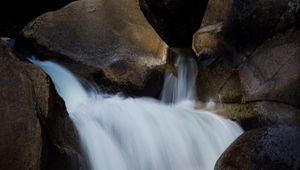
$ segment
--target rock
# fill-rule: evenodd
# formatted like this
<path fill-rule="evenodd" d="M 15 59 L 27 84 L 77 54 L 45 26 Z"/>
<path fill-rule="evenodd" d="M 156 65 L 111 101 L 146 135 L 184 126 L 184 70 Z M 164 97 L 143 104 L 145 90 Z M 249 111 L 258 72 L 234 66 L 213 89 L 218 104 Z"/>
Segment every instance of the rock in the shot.
<path fill-rule="evenodd" d="M 277 35 L 263 43 L 260 47 L 256 49 L 254 53 L 250 56 L 248 60 L 240 66 L 239 71 L 242 86 L 245 92 L 245 101 L 261 101 L 263 100 L 274 101 L 292 105 L 296 107 L 300 108 L 300 37 L 300 30 L 296 31 L 293 30 L 287 33 Z"/>
<path fill-rule="evenodd" d="M 232 1 L 235 1 L 233 0 L 209 0 L 207 5 L 203 19 L 202 18 L 201 28 L 212 25 L 219 24 L 217 23 L 221 23 L 223 24 L 230 10 L 232 5 Z"/>
<path fill-rule="evenodd" d="M 44 74 L 38 69 L 30 64 L 19 61 L 19 59 L 15 57 L 11 50 L 1 40 L 0 45 L 0 90 L 0 110 L 1 114 L 0 119 L 0 134 L 1 138 L 0 143 L 0 169 L 11 170 L 21 169 L 28 170 L 40 170 L 43 140 L 41 125 L 38 118 L 42 113 L 40 112 L 48 109 L 44 107 L 39 108 L 38 103 L 45 98 L 47 94 L 44 96 L 36 96 L 36 90 L 40 92 L 45 92 L 49 84 L 47 83 L 45 74 Z M 35 90 L 33 81 L 39 84 L 38 89 Z"/>
<path fill-rule="evenodd" d="M 293 10 L 289 4 L 294 2 L 298 5 L 300 5 L 300 0 L 271 0 L 273 1 L 265 0 L 248 0 L 244 1 L 234 0 L 232 3 L 229 13 L 224 24 L 224 28 L 223 29 L 225 42 L 229 43 L 240 53 L 247 55 L 251 54 L 253 50 L 268 38 L 278 33 L 277 26 L 281 21 L 284 13 L 287 11 Z M 296 24 L 296 19 L 293 24 L 288 24 L 283 27 L 289 28 Z M 293 12 L 296 15 L 290 17 L 295 17 L 298 12 L 296 8 Z M 284 19 L 288 20 L 289 18 Z"/>
<path fill-rule="evenodd" d="M 223 57 L 232 62 L 233 65 L 237 66 L 259 46 L 266 40 L 280 32 L 288 30 L 290 28 L 295 27 L 299 23 L 300 9 L 300 0 L 247 0 L 243 1 L 237 0 L 224 0 L 220 1 L 212 0 L 208 2 L 207 12 L 206 10 L 200 30 L 194 35 L 193 42 L 193 47 L 205 47 L 206 51 L 201 48 L 194 48 L 196 54 L 201 55 L 215 55 L 219 57 Z M 217 24 L 222 24 L 221 32 L 220 30 L 216 35 L 215 31 L 205 32 L 202 30 Z M 226 55 L 222 54 L 225 50 Z M 213 45 L 210 43 L 213 41 Z"/>
<path fill-rule="evenodd" d="M 73 1 L 75 0 L 42 0 L 44 1 L 36 0 L 29 0 L 25 1 L 13 0 L 2 0 L 0 3 L 0 37 L 3 36 L 12 37 L 16 37 L 21 29 L 33 19 L 44 13 L 48 11 L 52 11 L 60 8 Z"/>
<path fill-rule="evenodd" d="M 248 131 L 243 134 L 232 144 L 229 147 L 221 156 L 217 162 L 214 170 L 246 170 L 253 169 L 270 170 L 268 169 L 277 170 L 288 169 L 292 170 L 296 170 L 300 168 L 300 149 L 299 145 L 300 137 L 300 127 L 281 126 L 276 127 L 264 128 Z"/>
<path fill-rule="evenodd" d="M 49 92 L 48 107 L 49 108 L 48 112 L 43 114 L 40 120 L 46 133 L 44 141 L 43 157 L 44 161 L 42 165 L 45 169 L 50 170 L 87 170 L 87 161 L 82 154 L 78 134 L 76 129 L 68 115 L 63 99 L 59 96 L 55 90 L 54 86 L 51 82 L 51 84 Z"/>
<path fill-rule="evenodd" d="M 238 103 L 223 103 L 218 106 L 217 113 L 225 117 L 236 121 L 246 130 L 271 126 L 278 125 L 300 126 L 300 109 L 292 106 L 280 103 L 272 102 L 262 101 L 260 102 L 246 103 L 242 104 Z"/>
<path fill-rule="evenodd" d="M 169 46 L 174 47 L 191 47 L 192 39 L 193 34 L 199 29 L 204 12 L 206 8 L 207 0 L 159 0 L 161 1 L 153 0 L 140 0 L 140 6 L 146 17 L 150 23 L 155 29 L 162 38 Z"/>
<path fill-rule="evenodd" d="M 218 35 L 220 32 L 222 28 L 222 23 L 218 23 L 214 25 L 210 25 L 206 27 L 204 27 L 198 30 L 193 36 L 193 40 L 192 47 L 198 57 L 202 54 L 212 54 L 218 50 L 219 50 L 219 45 L 221 45 L 219 40 Z M 221 44 L 224 45 L 226 44 Z"/>
<path fill-rule="evenodd" d="M 51 170 L 75 170 L 85 166 L 85 161 L 80 152 L 78 136 L 72 123 L 69 118 L 62 100 L 56 93 L 52 84 L 47 76 L 37 67 L 27 62 L 19 60 L 14 50 L 4 43 L 4 41 L 0 41 L 0 60 L 1 64 L 0 69 L 1 74 L 0 79 L 0 109 L 1 113 L 0 122 L 0 134 L 1 138 L 0 151 L 1 160 L 0 161 L 0 169 L 13 170 L 17 169 L 32 170 L 44 169 Z"/>
<path fill-rule="evenodd" d="M 56 61 L 64 65 L 80 77 L 98 83 L 104 91 L 113 92 L 122 92 L 133 95 L 141 95 L 145 94 L 158 95 L 159 89 L 162 85 L 162 80 L 164 72 L 159 68 L 166 62 L 167 46 L 159 37 L 154 30 L 148 23 L 143 14 L 139 9 L 139 5 L 137 0 L 122 0 L 118 1 L 102 0 L 84 0 L 75 2 L 57 11 L 44 14 L 33 21 L 24 28 L 21 36 L 16 41 L 16 47 L 20 49 L 24 48 L 35 53 L 44 59 L 56 59 Z"/>
<path fill-rule="evenodd" d="M 197 60 L 199 71 L 197 78 L 197 89 L 198 97 L 200 101 L 205 102 L 212 100 L 216 102 L 231 103 L 241 103 L 243 96 L 244 92 L 242 90 L 238 70 L 234 69 L 229 63 L 222 58 L 218 58 L 218 59 L 210 57 L 210 58 L 203 61 L 199 59 Z"/>

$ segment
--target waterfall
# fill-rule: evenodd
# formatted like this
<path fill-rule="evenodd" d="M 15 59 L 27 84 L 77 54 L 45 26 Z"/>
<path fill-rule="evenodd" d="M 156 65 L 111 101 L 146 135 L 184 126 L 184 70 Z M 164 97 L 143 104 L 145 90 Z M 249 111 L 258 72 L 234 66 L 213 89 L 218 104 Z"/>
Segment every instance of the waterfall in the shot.
<path fill-rule="evenodd" d="M 176 76 L 172 73 L 167 72 L 165 76 L 165 80 L 162 92 L 161 98 L 163 102 L 170 103 L 177 103 L 181 101 L 188 100 L 195 101 L 196 90 L 195 87 L 198 70 L 196 63 L 193 58 L 189 57 L 185 57 L 177 56 L 175 64 L 178 71 Z"/>
<path fill-rule="evenodd" d="M 98 92 L 86 90 L 71 72 L 53 62 L 32 60 L 32 62 L 41 67 L 52 79 L 58 92 L 65 101 L 69 115 L 78 130 L 83 149 L 86 153 L 91 169 L 96 170 L 212 170 L 216 161 L 222 152 L 242 133 L 242 129 L 235 123 L 207 111 L 194 109 L 194 90 L 196 73 L 193 61 L 178 58 L 177 63 L 179 70 L 178 77 L 173 77 L 173 75 L 167 75 L 162 96 L 163 102 L 149 98 L 127 98 L 116 95 L 104 95 Z M 174 103 L 172 104 L 166 104 L 165 102 Z"/>

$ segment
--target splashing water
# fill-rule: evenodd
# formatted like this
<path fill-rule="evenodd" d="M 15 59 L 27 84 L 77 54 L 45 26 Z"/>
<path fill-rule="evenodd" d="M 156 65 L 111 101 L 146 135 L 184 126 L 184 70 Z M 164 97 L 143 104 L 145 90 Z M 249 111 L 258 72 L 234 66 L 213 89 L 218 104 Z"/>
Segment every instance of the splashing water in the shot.
<path fill-rule="evenodd" d="M 164 87 L 163 100 L 166 102 L 172 102 L 177 104 L 169 105 L 151 98 L 126 98 L 119 96 L 107 96 L 94 92 L 87 93 L 80 83 L 69 71 L 54 63 L 48 61 L 44 62 L 33 60 L 32 62 L 40 66 L 51 78 L 55 84 L 58 93 L 62 96 L 65 101 L 70 117 L 74 123 L 79 133 L 83 149 L 87 154 L 90 166 L 94 170 L 212 170 L 216 161 L 220 155 L 233 140 L 239 136 L 242 132 L 241 128 L 234 122 L 227 120 L 207 111 L 194 109 L 194 82 L 196 73 L 187 78 L 193 68 L 184 64 L 190 62 L 183 59 L 178 59 L 177 62 L 181 70 L 176 78 L 166 75 L 173 81 L 166 82 Z M 174 86 L 170 82 L 176 82 Z"/>

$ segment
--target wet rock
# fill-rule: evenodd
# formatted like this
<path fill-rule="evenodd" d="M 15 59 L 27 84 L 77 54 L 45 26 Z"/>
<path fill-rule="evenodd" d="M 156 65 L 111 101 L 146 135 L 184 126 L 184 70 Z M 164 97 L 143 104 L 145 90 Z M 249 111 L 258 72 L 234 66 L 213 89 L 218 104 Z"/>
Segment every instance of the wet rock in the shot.
<path fill-rule="evenodd" d="M 105 91 L 112 92 L 122 92 L 133 95 L 141 95 L 146 94 L 158 95 L 160 91 L 156 91 L 157 87 L 161 87 L 163 74 L 158 67 L 166 62 L 167 45 L 161 40 L 154 30 L 148 23 L 140 9 L 137 0 L 123 0 L 119 1 L 99 0 L 81 0 L 73 3 L 57 11 L 44 14 L 33 21 L 23 29 L 21 37 L 17 39 L 16 46 L 20 49 L 25 47 L 27 50 L 32 51 L 44 59 L 54 59 L 67 67 L 81 78 L 97 82 Z M 154 79 L 149 80 L 149 77 Z M 149 89 L 145 88 L 152 87 Z"/>
<path fill-rule="evenodd" d="M 140 0 L 140 6 L 146 17 L 150 23 L 155 29 L 162 38 L 169 46 L 174 47 L 190 47 L 192 42 L 192 37 L 195 32 L 199 29 L 204 12 L 206 8 L 207 0 L 159 0 L 161 1 L 153 0 Z"/>
<path fill-rule="evenodd" d="M 51 11 L 56 10 L 60 8 L 73 1 L 75 0 L 42 0 L 44 1 L 36 0 L 29 0 L 25 1 L 13 0 L 2 0 L 0 3 L 0 37 L 3 36 L 12 37 L 16 37 L 23 27 L 27 25 L 31 20 L 48 11 Z"/>
<path fill-rule="evenodd" d="M 292 105 L 296 107 L 300 108 L 300 37 L 300 31 L 291 30 L 290 32 L 283 34 L 279 34 L 270 39 L 265 42 L 258 48 L 254 52 L 247 61 L 240 66 L 239 71 L 242 86 L 245 92 L 245 101 L 257 101 L 266 100 L 279 102 Z"/>
<path fill-rule="evenodd" d="M 248 131 L 243 134 L 232 144 L 229 147 L 221 156 L 217 162 L 214 170 L 241 170 L 256 169 L 269 170 L 267 169 L 278 170 L 287 169 L 296 170 L 300 168 L 300 149 L 299 145 L 300 137 L 300 127 L 281 126 L 276 127 L 264 128 Z"/>

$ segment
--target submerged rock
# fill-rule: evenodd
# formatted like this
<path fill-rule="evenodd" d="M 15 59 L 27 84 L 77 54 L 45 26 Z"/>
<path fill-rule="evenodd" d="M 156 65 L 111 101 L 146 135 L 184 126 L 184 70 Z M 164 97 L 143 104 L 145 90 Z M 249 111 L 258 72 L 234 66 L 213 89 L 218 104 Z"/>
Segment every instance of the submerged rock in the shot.
<path fill-rule="evenodd" d="M 148 23 L 140 9 L 137 0 L 123 0 L 119 1 L 101 0 L 81 0 L 73 3 L 57 11 L 47 13 L 34 20 L 23 29 L 21 37 L 16 42 L 17 47 L 26 49 L 32 51 L 43 59 L 53 59 L 70 69 L 82 78 L 94 81 L 98 83 L 104 91 L 113 92 L 122 92 L 133 95 L 150 95 L 154 96 L 159 94 L 159 90 L 162 85 L 163 72 L 162 65 L 166 63 L 167 46 L 159 37 L 154 30 Z"/>
<path fill-rule="evenodd" d="M 174 47 L 191 47 L 192 39 L 193 34 L 199 29 L 203 15 L 205 11 L 208 0 L 158 0 L 139 0 L 140 6 L 146 17 L 150 23 L 155 29 L 162 38 L 169 46 Z"/>
<path fill-rule="evenodd" d="M 288 169 L 292 170 L 296 170 L 300 168 L 300 149 L 299 145 L 300 137 L 300 127 L 281 126 L 276 127 L 264 128 L 248 131 L 243 134 L 224 152 L 216 163 L 215 170 L 242 170 L 255 169 L 270 170 L 268 169 L 277 170 Z"/>

